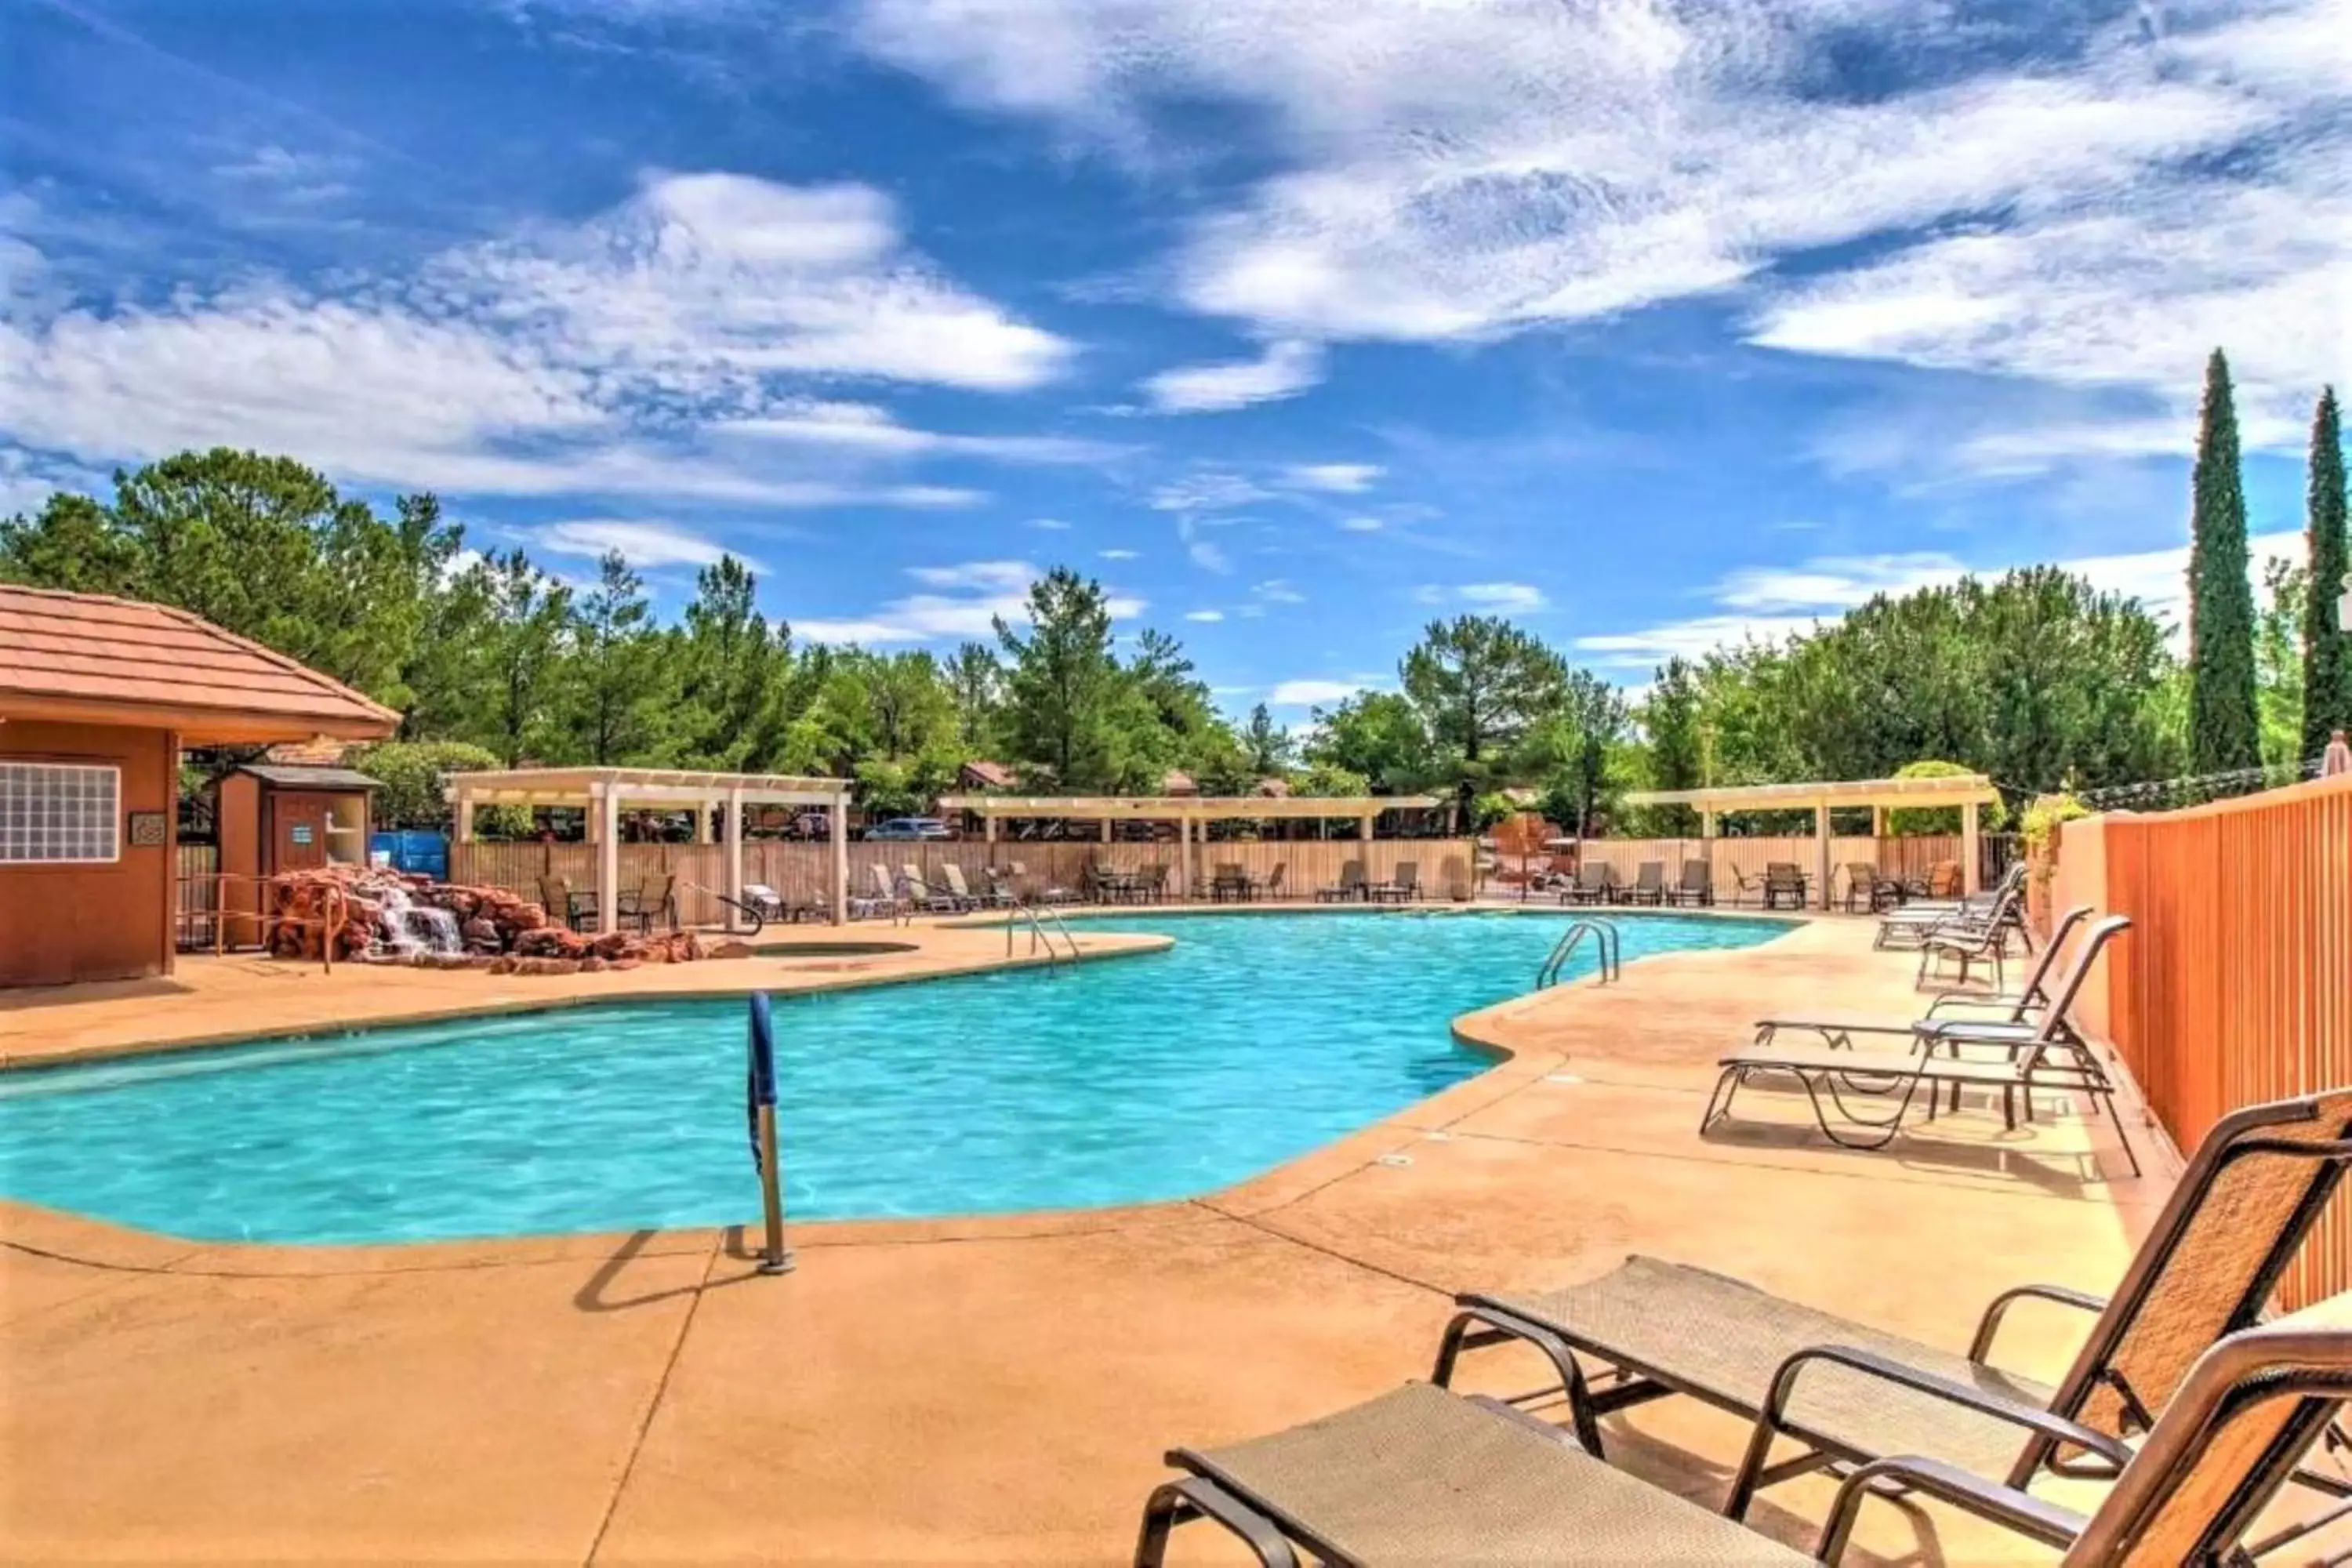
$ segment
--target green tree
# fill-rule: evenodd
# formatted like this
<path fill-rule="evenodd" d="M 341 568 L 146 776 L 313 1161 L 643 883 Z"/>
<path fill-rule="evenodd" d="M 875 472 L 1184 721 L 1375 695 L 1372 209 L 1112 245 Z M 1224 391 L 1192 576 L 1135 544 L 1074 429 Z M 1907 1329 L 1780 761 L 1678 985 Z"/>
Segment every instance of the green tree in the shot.
<path fill-rule="evenodd" d="M 2309 578 L 2303 628 L 2304 646 L 2302 753 L 2305 758 L 2322 752 L 2334 731 L 2352 731 L 2352 628 L 2340 624 L 2340 597 L 2352 584 L 2352 542 L 2347 542 L 2347 482 L 2338 405 L 2332 386 L 2324 390 L 2315 412 L 2309 466 L 2307 514 Z"/>
<path fill-rule="evenodd" d="M 2189 585 L 2192 765 L 2200 773 L 2253 768 L 2261 759 L 2252 637 L 2254 618 L 2237 424 L 2226 357 L 2216 348 L 2209 363 L 2192 486 L 2193 500 Z"/>
<path fill-rule="evenodd" d="M 1075 794 L 1110 787 L 1115 765 L 1114 710 L 1120 698 L 1121 672 L 1113 655 L 1109 607 L 1100 585 L 1064 567 L 1032 584 L 1027 597 L 1029 629 L 1024 634 L 999 616 L 994 628 L 1007 662 L 1005 721 L 1007 735 L 1024 771 L 1058 789 Z"/>
<path fill-rule="evenodd" d="M 1363 779 L 1370 791 L 1384 794 L 1413 793 L 1427 787 L 1438 773 L 1434 749 L 1419 710 L 1404 695 L 1364 691 L 1332 707 L 1309 710 L 1314 730 L 1303 750 L 1309 767 Z"/>
<path fill-rule="evenodd" d="M 655 762 L 662 731 L 666 678 L 665 647 L 655 632 L 642 579 L 618 552 L 608 552 L 599 560 L 597 584 L 578 599 L 573 611 L 562 743 L 567 755 L 594 766 Z"/>
<path fill-rule="evenodd" d="M 725 771 L 754 771 L 773 765 L 782 743 L 782 685 L 791 661 L 789 633 L 781 622 L 772 629 L 757 607 L 757 576 L 740 559 L 727 553 L 698 573 L 696 597 L 685 610 L 683 630 L 676 647 L 679 703 L 673 721 L 677 760 L 684 766 Z"/>
<path fill-rule="evenodd" d="M 1578 669 L 1570 671 L 1562 689 L 1561 713 L 1575 738 L 1565 777 L 1579 807 L 1574 825 L 1579 837 L 1590 837 L 1594 831 L 1609 788 L 1611 758 L 1624 738 L 1630 716 L 1622 692 L 1591 671 Z"/>
<path fill-rule="evenodd" d="M 1644 737 L 1640 754 L 1640 773 L 1646 787 L 1658 790 L 1685 790 L 1697 787 L 1705 782 L 1701 697 L 1697 673 L 1689 662 L 1676 655 L 1656 669 L 1651 689 L 1635 716 Z M 1689 834 L 1697 828 L 1696 814 L 1688 806 L 1675 805 L 1652 808 L 1640 814 L 1638 826 L 1649 836 L 1673 837 Z"/>
<path fill-rule="evenodd" d="M 2303 566 L 2275 556 L 2265 563 L 2263 574 L 2264 600 L 2257 615 L 2254 641 L 2258 708 L 2263 765 L 2286 779 L 2294 776 L 2304 757 L 2306 672 L 2303 635 L 2307 623 L 2312 576 Z"/>
<path fill-rule="evenodd" d="M 1401 666 L 1402 685 L 1436 742 L 1474 767 L 1498 751 L 1507 751 L 1536 719 L 1559 702 L 1567 676 L 1563 661 L 1538 639 L 1499 617 L 1465 616 L 1450 622 L 1430 622 L 1420 643 L 1408 652 Z"/>
<path fill-rule="evenodd" d="M 89 496 L 58 491 L 47 497 L 37 513 L 28 519 L 21 514 L 0 522 L 0 580 L 70 592 L 136 596 L 142 589 L 140 542 L 120 527 L 106 508 Z"/>
<path fill-rule="evenodd" d="M 959 740 L 971 757 L 985 757 L 992 746 L 1003 698 L 1003 670 L 993 650 L 983 644 L 971 640 L 961 644 L 945 665 L 945 678 L 955 710 Z"/>
<path fill-rule="evenodd" d="M 553 721 L 552 707 L 564 674 L 562 664 L 570 640 L 572 605 L 570 590 L 544 576 L 520 549 L 467 569 L 490 608 L 483 666 L 482 702 L 476 735 L 511 768 L 537 752 L 546 740 Z"/>
<path fill-rule="evenodd" d="M 1263 701 L 1254 707 L 1239 735 L 1248 769 L 1259 778 L 1285 776 L 1297 752 L 1296 743 L 1288 730 L 1275 723 L 1268 708 Z"/>
<path fill-rule="evenodd" d="M 502 759 L 486 748 L 461 742 L 436 741 L 425 742 L 393 741 L 361 748 L 350 754 L 349 765 L 376 779 L 383 786 L 372 799 L 371 816 L 378 826 L 446 829 L 450 826 L 453 812 L 442 791 L 449 773 L 499 769 Z"/>

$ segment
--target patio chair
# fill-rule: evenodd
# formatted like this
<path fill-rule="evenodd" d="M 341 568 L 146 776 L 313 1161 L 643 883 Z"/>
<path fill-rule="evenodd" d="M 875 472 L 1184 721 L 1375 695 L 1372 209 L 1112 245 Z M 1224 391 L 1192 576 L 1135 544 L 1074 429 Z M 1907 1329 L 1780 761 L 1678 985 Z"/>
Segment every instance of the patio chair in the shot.
<path fill-rule="evenodd" d="M 1079 900 L 1080 893 L 1049 880 L 1048 884 L 1032 895 L 1032 902 L 1052 905 L 1066 904 Z M 1015 859 L 1008 863 L 1006 869 L 1010 886 L 1014 890 L 1015 901 L 1020 900 L 1017 889 L 1020 883 L 1027 879 L 1029 875 L 1024 863 Z"/>
<path fill-rule="evenodd" d="M 1276 863 L 1267 876 L 1261 879 L 1253 879 L 1250 885 L 1251 895 L 1258 900 L 1276 900 L 1283 897 L 1286 863 Z"/>
<path fill-rule="evenodd" d="M 877 862 L 868 867 L 873 890 L 873 897 L 859 901 L 868 915 L 886 915 L 897 921 L 911 917 L 914 906 L 908 889 L 895 882 L 887 868 Z"/>
<path fill-rule="evenodd" d="M 1956 983 L 1965 987 L 1977 963 L 1988 963 L 1992 966 L 1996 991 L 2005 985 L 2005 960 L 2011 935 L 2021 925 L 2023 896 L 2021 886 L 2005 889 L 1990 910 L 1979 914 L 1965 915 L 1932 927 L 1919 942 L 1920 963 L 1916 983 L 1924 984 L 1937 959 L 1957 960 L 1960 969 Z"/>
<path fill-rule="evenodd" d="M 649 933 L 655 916 L 661 916 L 669 927 L 676 928 L 675 875 L 665 873 L 657 880 L 641 883 L 636 887 L 621 892 L 615 901 L 616 921 L 636 922 L 641 934 Z"/>
<path fill-rule="evenodd" d="M 1807 905 L 1805 875 L 1801 866 L 1792 862 L 1768 862 L 1762 882 L 1763 907 L 1768 910 L 1784 906 L 1802 910 Z"/>
<path fill-rule="evenodd" d="M 1381 890 L 1381 898 L 1400 903 L 1416 900 L 1422 897 L 1417 861 L 1399 861 L 1393 869 L 1390 882 Z"/>
<path fill-rule="evenodd" d="M 1294 1568 L 1299 1549 L 1327 1563 L 1517 1563 L 1590 1568 L 1633 1563 L 1788 1568 L 1843 1563 L 1861 1507 L 1874 1497 L 1918 1493 L 2062 1551 L 2061 1568 L 2214 1568 L 2242 1563 L 2307 1532 L 2307 1524 L 2248 1545 L 2256 1520 L 2333 1426 L 2352 1386 L 2352 1338 L 2342 1297 L 2269 1324 L 2234 1332 L 2205 1348 L 2179 1380 L 2179 1392 L 2138 1453 L 2115 1458 L 2120 1477 L 2089 1516 L 1923 1455 L 1878 1457 L 1843 1479 L 1811 1555 L 1782 1544 L 1608 1464 L 1540 1420 L 1497 1398 L 1458 1396 L 1419 1382 L 1292 1430 L 1208 1450 L 1173 1449 L 1166 1462 L 1189 1474 L 1157 1487 L 1146 1504 L 1134 1563 L 1160 1568 L 1174 1526 L 1210 1518 L 1237 1535 L 1265 1568 Z M 1954 1410 L 1972 1413 L 1979 1395 L 1970 1384 L 1923 1376 L 1900 1391 L 1924 1406 L 1947 1398 Z M 1865 1352 L 1825 1345 L 1817 1354 L 1824 1365 L 1869 1360 Z M 2019 1415 L 2015 1426 L 2043 1441 L 2048 1419 Z"/>
<path fill-rule="evenodd" d="M 1660 861 L 1644 861 L 1638 866 L 1635 881 L 1622 893 L 1623 901 L 1633 904 L 1663 905 L 1665 897 L 1664 863 Z"/>
<path fill-rule="evenodd" d="M 1714 902 L 1713 875 L 1711 864 L 1706 860 L 1686 859 L 1682 864 L 1679 883 L 1666 890 L 1667 900 L 1675 905 L 1712 906 Z"/>
<path fill-rule="evenodd" d="M 1559 896 L 1561 904 L 1598 904 L 1611 901 L 1617 885 L 1613 868 L 1606 862 L 1590 862 L 1579 867 L 1574 879 Z"/>
<path fill-rule="evenodd" d="M 1546 1354 L 1561 1380 L 1574 1432 L 1590 1452 L 1601 1454 L 1601 1415 L 1671 1394 L 1686 1394 L 1756 1424 L 1724 1511 L 1742 1518 L 1757 1489 L 1836 1463 L 1867 1466 L 1897 1454 L 2022 1489 L 2042 1472 L 2095 1479 L 2115 1472 L 2122 1438 L 2157 1425 L 2207 1346 L 2253 1325 L 2352 1159 L 2352 1087 L 2248 1108 L 2221 1118 L 2207 1134 L 2109 1299 L 2050 1285 L 2020 1285 L 1991 1298 L 1964 1353 L 1955 1353 L 1780 1297 L 1723 1274 L 1636 1255 L 1602 1278 L 1551 1292 L 1464 1293 L 1441 1341 L 1432 1381 L 1447 1385 L 1463 1351 L 1517 1341 Z M 2093 1313 L 2091 1331 L 2056 1385 L 2002 1371 L 1990 1356 L 2008 1309 L 2028 1298 Z M 1795 1438 L 1805 1451 L 1768 1466 L 1775 1437 Z"/>
<path fill-rule="evenodd" d="M 1897 891 L 1895 885 L 1882 877 L 1876 865 L 1872 862 L 1849 862 L 1843 868 L 1846 877 L 1845 906 L 1848 912 L 1877 912 L 1894 900 Z"/>
<path fill-rule="evenodd" d="M 2005 1125 L 2015 1128 L 2021 1099 L 2030 1120 L 2035 1087 L 2079 1090 L 2104 1105 L 2136 1177 L 2141 1169 L 2115 1108 L 2115 1083 L 2071 1018 L 2071 1008 L 2107 942 L 2130 928 L 2128 917 L 2110 916 L 2089 929 L 2064 978 L 2040 1007 L 2040 1020 L 2028 1019 L 2060 943 L 2049 944 L 2028 988 L 2005 1020 L 1932 1016 L 1904 1026 L 1764 1019 L 1751 1047 L 1720 1060 L 1721 1072 L 1700 1124 L 1701 1136 L 1729 1116 L 1738 1091 L 1758 1074 L 1793 1076 L 1806 1091 L 1824 1136 L 1842 1147 L 1869 1151 L 1884 1147 L 1898 1136 L 1922 1087 L 1932 1119 L 1939 1094 L 1948 1088 L 1954 1110 L 1965 1088 L 2000 1090 Z M 1908 1036 L 1909 1050 L 1853 1048 L 1853 1037 L 1864 1034 Z M 1821 1035 L 1820 1046 L 1783 1045 L 1777 1037 L 1785 1029 Z M 1894 1108 L 1872 1113 L 1849 1103 L 1848 1095 Z M 1859 1131 L 1841 1131 L 1829 1115 L 1833 1105 L 1843 1122 Z M 1963 1054 L 1971 1048 L 1988 1053 L 1982 1058 Z"/>
<path fill-rule="evenodd" d="M 948 861 L 941 864 L 939 874 L 947 893 L 964 910 L 974 910 L 986 907 L 994 907 L 1000 902 L 993 889 L 984 894 L 975 894 L 970 888 L 958 863 Z"/>
<path fill-rule="evenodd" d="M 1164 902 L 1168 882 L 1171 873 L 1170 866 L 1163 862 L 1154 862 L 1144 868 L 1134 888 L 1134 895 L 1139 901 L 1152 903 Z"/>
<path fill-rule="evenodd" d="M 750 935 L 755 935 L 767 924 L 786 922 L 797 916 L 776 889 L 767 884 L 744 884 L 740 898 L 730 898 L 714 889 L 703 889 L 723 905 L 730 907 L 752 922 Z"/>
<path fill-rule="evenodd" d="M 541 901 L 551 917 L 563 921 L 568 929 L 576 931 L 598 922 L 597 895 L 593 892 L 574 892 L 568 878 L 551 877 L 540 879 Z"/>
<path fill-rule="evenodd" d="M 2072 907 L 2061 915 L 2022 988 L 2015 994 L 1951 992 L 1936 997 L 1921 1018 L 1909 1023 L 1770 1018 L 1758 1021 L 1758 1045 L 1769 1044 L 1780 1030 L 1801 1030 L 1819 1034 L 1831 1046 L 1853 1046 L 1856 1035 L 1897 1035 L 1913 1038 L 1953 1026 L 1978 1031 L 2024 1031 L 2016 1037 L 2021 1041 L 2030 1036 L 2035 1016 L 2052 1009 L 2051 974 L 2074 931 L 2095 912 L 2088 904 Z M 2060 1008 L 2059 1026 L 2069 1042 L 2080 1043 L 2083 1037 Z M 1962 1018 L 1956 1016 L 1963 1008 L 1988 1014 L 1984 1018 Z"/>
<path fill-rule="evenodd" d="M 1351 901 L 1363 897 L 1366 884 L 1364 867 L 1360 860 L 1349 859 L 1343 862 L 1336 883 L 1317 889 L 1316 901 Z"/>
<path fill-rule="evenodd" d="M 1874 946 L 1883 949 L 1915 950 L 1937 927 L 1990 912 L 2007 892 L 2022 889 L 2029 867 L 2021 860 L 2014 862 L 1994 887 L 1978 894 L 1947 900 L 1909 902 L 1883 915 Z M 2021 903 L 2014 920 L 2030 952 L 2033 942 L 2022 925 Z M 1958 862 L 1947 862 L 1951 868 L 1957 876 Z"/>

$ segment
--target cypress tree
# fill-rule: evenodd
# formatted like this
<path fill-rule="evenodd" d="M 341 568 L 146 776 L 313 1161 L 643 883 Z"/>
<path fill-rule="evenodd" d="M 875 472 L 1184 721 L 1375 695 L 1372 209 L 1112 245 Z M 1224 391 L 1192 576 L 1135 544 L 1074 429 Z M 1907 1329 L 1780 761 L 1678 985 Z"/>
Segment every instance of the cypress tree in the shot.
<path fill-rule="evenodd" d="M 2217 348 L 2209 361 L 2197 457 L 2193 475 L 2192 544 L 2189 566 L 2190 750 L 2193 765 L 2200 773 L 2253 768 L 2261 762 L 2253 646 L 2254 616 L 2238 433 L 2227 361 Z"/>
<path fill-rule="evenodd" d="M 2324 389 L 2315 412 L 2308 479 L 2308 555 L 2311 579 L 2304 625 L 2305 696 L 2302 754 L 2307 758 L 2323 752 L 2334 730 L 2352 731 L 2352 629 L 2340 625 L 2338 602 L 2352 566 L 2352 544 L 2347 544 L 2347 483 L 2337 402 L 2332 387 Z"/>

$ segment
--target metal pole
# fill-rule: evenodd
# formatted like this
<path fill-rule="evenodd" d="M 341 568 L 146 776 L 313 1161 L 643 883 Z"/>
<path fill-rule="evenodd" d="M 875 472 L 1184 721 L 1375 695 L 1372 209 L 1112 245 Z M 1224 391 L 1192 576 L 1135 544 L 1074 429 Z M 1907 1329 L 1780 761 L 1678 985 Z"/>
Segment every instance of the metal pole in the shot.
<path fill-rule="evenodd" d="M 775 1121 L 776 1081 L 770 1004 L 766 994 L 755 992 L 749 999 L 747 1097 L 755 1161 L 761 1182 L 765 1239 L 759 1273 L 778 1276 L 793 1270 L 794 1259 L 785 1242 L 780 1162 Z"/>
<path fill-rule="evenodd" d="M 796 1259 L 785 1242 L 774 1106 L 772 1102 L 759 1107 L 758 1123 L 762 1171 L 765 1243 L 758 1272 L 776 1276 L 793 1271 Z"/>

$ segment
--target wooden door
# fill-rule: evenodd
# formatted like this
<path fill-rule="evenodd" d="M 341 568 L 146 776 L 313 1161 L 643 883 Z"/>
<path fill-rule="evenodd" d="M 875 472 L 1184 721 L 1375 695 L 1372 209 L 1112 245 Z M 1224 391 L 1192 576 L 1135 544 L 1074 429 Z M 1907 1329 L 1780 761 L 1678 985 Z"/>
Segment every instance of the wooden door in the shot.
<path fill-rule="evenodd" d="M 327 863 L 327 799 L 320 795 L 272 791 L 270 795 L 270 839 L 274 873 L 321 868 Z"/>

